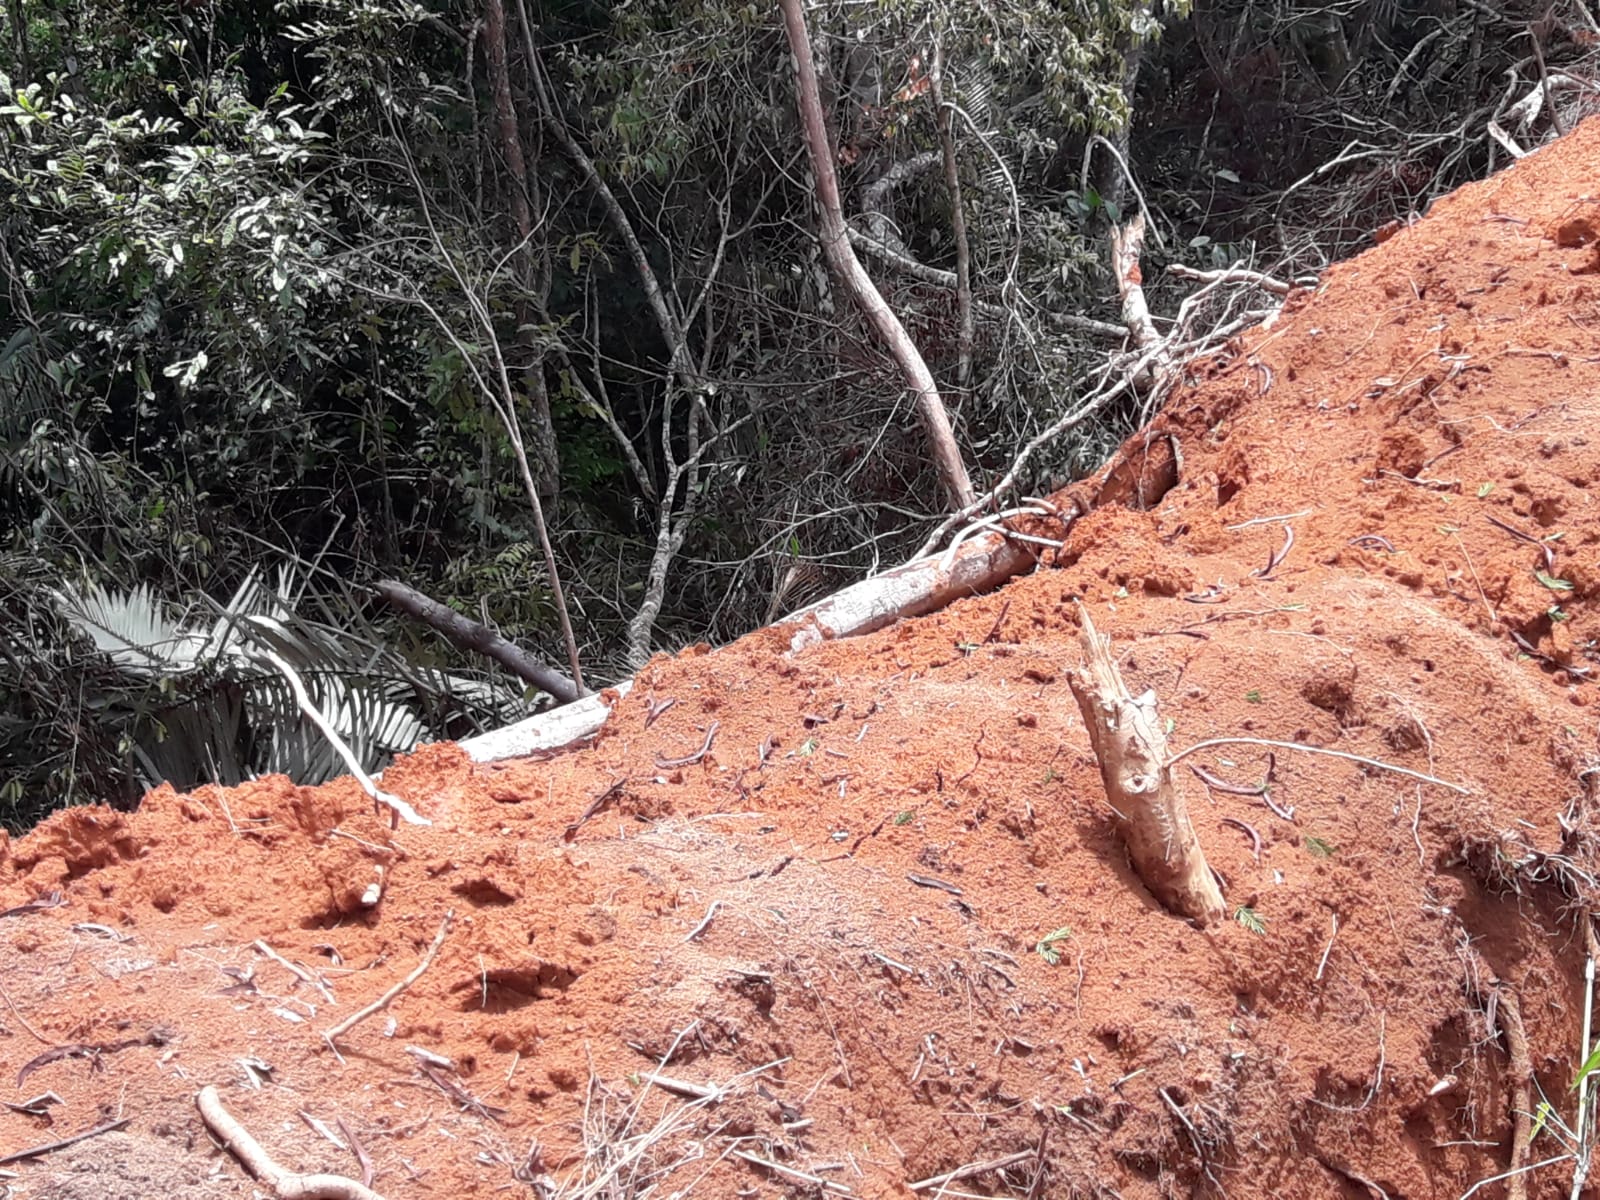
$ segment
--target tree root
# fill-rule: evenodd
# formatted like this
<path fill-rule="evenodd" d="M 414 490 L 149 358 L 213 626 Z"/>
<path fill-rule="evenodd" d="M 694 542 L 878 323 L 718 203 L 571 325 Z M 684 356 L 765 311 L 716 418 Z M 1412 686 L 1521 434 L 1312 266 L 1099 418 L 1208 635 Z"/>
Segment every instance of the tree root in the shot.
<path fill-rule="evenodd" d="M 279 1200 L 384 1200 L 380 1195 L 360 1183 L 342 1176 L 327 1174 L 294 1174 L 279 1165 L 225 1108 L 215 1087 L 207 1086 L 198 1093 L 196 1103 L 206 1125 L 229 1152 L 233 1154 L 253 1176 L 271 1188 Z"/>

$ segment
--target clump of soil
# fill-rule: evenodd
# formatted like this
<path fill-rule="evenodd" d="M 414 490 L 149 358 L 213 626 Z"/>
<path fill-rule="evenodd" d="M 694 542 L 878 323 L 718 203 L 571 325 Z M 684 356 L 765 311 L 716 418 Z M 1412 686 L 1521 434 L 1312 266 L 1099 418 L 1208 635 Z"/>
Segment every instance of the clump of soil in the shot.
<path fill-rule="evenodd" d="M 1542 1091 L 1570 1123 L 1584 994 L 1582 913 L 1592 901 L 1600 571 L 1600 300 L 1589 233 L 1600 121 L 1448 199 L 1202 366 L 1123 456 L 1177 443 L 1179 480 L 1148 512 L 1108 502 L 1075 524 L 1065 549 L 1001 591 L 871 635 L 790 654 L 775 634 L 651 662 L 592 745 L 550 758 L 476 765 L 452 745 L 422 748 L 384 777 L 434 824 L 391 831 L 348 780 L 311 791 L 274 778 L 238 789 L 151 793 L 137 814 L 69 810 L 12 844 L 0 864 L 0 903 L 33 906 L 0 919 L 5 995 L 0 1060 L 13 1103 L 53 1090 L 49 1118 L 0 1109 L 0 1147 L 21 1149 L 125 1114 L 129 1128 L 102 1141 L 110 1178 L 154 1177 L 132 1147 L 165 1146 L 172 1195 L 245 1195 L 249 1184 L 202 1132 L 193 1097 L 206 1083 L 287 1168 L 361 1175 L 357 1145 L 389 1198 L 479 1195 L 905 1196 L 913 1184 L 992 1196 L 1454 1196 L 1510 1164 L 1517 1098 Z M 1219 736 L 1299 742 L 1404 766 L 1436 784 L 1325 756 L 1235 744 L 1196 753 L 1179 767 L 1197 831 L 1236 919 L 1203 934 L 1157 907 L 1128 868 L 1069 688 L 1080 601 L 1117 643 L 1129 685 L 1157 691 L 1176 747 Z M 17 1195 L 76 1196 L 90 1142 L 18 1165 Z M 442 952 L 415 984 L 330 1047 L 320 1033 L 399 982 L 424 956 L 447 912 L 456 916 Z M 1506 1011 L 1521 1011 L 1535 1089 L 1510 1065 Z M 1565 1194 L 1570 1162 L 1535 1172 L 1530 1194 Z M 1561 1153 L 1546 1131 L 1532 1161 Z"/>

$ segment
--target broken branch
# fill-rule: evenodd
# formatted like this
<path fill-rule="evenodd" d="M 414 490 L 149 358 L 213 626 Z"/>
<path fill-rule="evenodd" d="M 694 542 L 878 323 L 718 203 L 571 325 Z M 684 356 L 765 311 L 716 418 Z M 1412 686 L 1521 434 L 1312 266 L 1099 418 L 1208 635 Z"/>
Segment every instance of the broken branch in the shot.
<path fill-rule="evenodd" d="M 381 1010 L 417 981 L 437 957 L 447 937 L 453 921 L 454 909 L 447 911 L 433 942 L 425 956 L 408 975 L 373 1002 L 324 1032 L 324 1038 L 337 1055 L 336 1039 L 346 1033 L 361 1021 Z"/>

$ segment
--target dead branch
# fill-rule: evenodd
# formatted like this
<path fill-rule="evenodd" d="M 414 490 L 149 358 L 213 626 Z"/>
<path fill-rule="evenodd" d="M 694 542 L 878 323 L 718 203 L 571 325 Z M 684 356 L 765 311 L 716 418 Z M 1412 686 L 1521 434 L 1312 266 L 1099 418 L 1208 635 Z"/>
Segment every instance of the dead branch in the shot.
<path fill-rule="evenodd" d="M 991 1171 L 999 1170 L 1022 1163 L 1037 1156 L 1037 1147 L 1027 1149 L 987 1161 L 971 1163 L 946 1173 L 908 1184 L 908 1189 L 912 1191 L 923 1191 L 932 1188 L 943 1188 L 949 1184 Z"/>
<path fill-rule="evenodd" d="M 925 361 L 903 325 L 889 307 L 850 246 L 834 165 L 834 154 L 827 132 L 811 45 L 801 0 L 778 0 L 796 67 L 798 107 L 814 175 L 821 249 L 836 277 L 840 280 L 901 369 L 916 400 L 938 473 L 954 509 L 972 503 L 974 492 L 941 397 Z"/>
<path fill-rule="evenodd" d="M 44 1155 L 73 1145 L 91 1138 L 122 1129 L 129 1124 L 132 1118 L 122 1118 L 114 1121 L 107 1122 L 66 1138 L 11 1153 L 0 1158 L 0 1166 Z"/>
<path fill-rule="evenodd" d="M 1135 699 L 1129 691 L 1110 652 L 1110 638 L 1097 633 L 1087 610 L 1080 607 L 1084 664 L 1068 672 L 1068 681 L 1089 733 L 1109 802 L 1136 871 L 1160 903 L 1173 912 L 1204 925 L 1222 919 L 1227 909 L 1187 814 L 1186 805 L 1173 780 L 1163 730 L 1153 692 Z"/>
<path fill-rule="evenodd" d="M 1113 227 L 1111 238 L 1112 265 L 1119 291 L 1123 320 L 1138 350 L 1154 356 L 1146 368 L 1146 384 L 1157 388 L 1166 380 L 1172 369 L 1171 353 L 1155 326 L 1142 286 L 1142 275 L 1139 260 L 1146 229 L 1144 217 L 1142 213 L 1123 226 Z"/>
<path fill-rule="evenodd" d="M 227 1150 L 235 1156 L 251 1175 L 271 1188 L 280 1200 L 384 1200 L 380 1195 L 360 1183 L 342 1176 L 327 1174 L 294 1174 L 279 1165 L 225 1108 L 215 1087 L 207 1086 L 198 1093 L 196 1103 L 206 1125 Z"/>
<path fill-rule="evenodd" d="M 387 806 L 396 817 L 414 825 L 428 826 L 432 824 L 403 799 L 379 788 L 376 783 L 365 771 L 345 741 L 310 697 L 297 671 L 274 651 L 262 646 L 256 650 L 256 655 L 270 664 L 284 676 L 302 713 L 316 726 L 344 762 L 348 770 L 375 804 Z"/>
<path fill-rule="evenodd" d="M 476 652 L 497 662 L 519 678 L 543 690 L 559 702 L 568 703 L 579 698 L 578 690 L 571 680 L 486 626 L 455 611 L 397 580 L 381 580 L 372 585 L 372 590 L 393 607 L 436 630 L 458 647 Z"/>
<path fill-rule="evenodd" d="M 1192 281 L 1209 284 L 1236 282 L 1249 284 L 1276 295 L 1287 296 L 1293 288 L 1303 284 L 1286 282 L 1266 274 L 1237 266 L 1218 270 L 1202 270 L 1182 264 L 1169 264 L 1166 269 L 1169 274 Z"/>
<path fill-rule="evenodd" d="M 970 384 L 974 335 L 975 331 L 969 246 L 958 162 L 952 128 L 952 112 L 944 106 L 943 86 L 943 41 L 935 41 L 930 74 L 930 97 L 935 107 L 944 178 L 951 210 L 951 231 L 955 249 L 959 323 L 956 386 L 964 391 Z"/>
<path fill-rule="evenodd" d="M 455 914 L 453 909 L 447 912 L 427 953 L 414 969 L 404 978 L 374 1001 L 324 1032 L 324 1038 L 337 1055 L 336 1039 L 346 1033 L 361 1021 L 381 1010 L 417 981 L 437 957 L 447 937 Z"/>
<path fill-rule="evenodd" d="M 1529 1160 L 1532 1137 L 1532 1089 L 1534 1073 L 1525 1030 L 1517 997 L 1510 988 L 1503 985 L 1498 989 L 1498 1004 L 1500 1019 L 1506 1035 L 1512 1085 L 1511 1113 L 1513 1132 L 1507 1183 L 1507 1200 L 1527 1200 L 1527 1175 L 1525 1168 Z"/>
<path fill-rule="evenodd" d="M 1222 745 L 1252 745 L 1303 752 L 1331 757 L 1360 764 L 1445 788 L 1462 795 L 1470 795 L 1470 789 L 1433 776 L 1383 761 L 1359 755 L 1301 743 L 1246 737 L 1222 737 L 1199 742 L 1173 755 L 1165 765 L 1170 768 L 1190 755 L 1204 749 Z"/>

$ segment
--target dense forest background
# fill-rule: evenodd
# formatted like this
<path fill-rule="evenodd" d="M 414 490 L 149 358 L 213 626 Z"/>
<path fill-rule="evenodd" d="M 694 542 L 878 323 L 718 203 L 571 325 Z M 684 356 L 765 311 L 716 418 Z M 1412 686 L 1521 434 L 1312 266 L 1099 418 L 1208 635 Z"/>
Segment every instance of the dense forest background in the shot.
<path fill-rule="evenodd" d="M 914 553 L 951 507 L 900 368 L 847 297 L 819 242 L 819 185 L 797 106 L 795 62 L 778 3 L 494 0 L 4 0 L 0 34 L 0 819 L 16 827 L 73 800 L 129 802 L 156 779 L 183 786 L 280 769 L 311 783 L 345 768 L 305 714 L 303 688 L 369 768 L 421 737 L 453 736 L 522 716 L 537 704 L 622 677 L 656 650 L 730 638 Z M 1129 366 L 1129 334 L 1109 265 L 1108 234 L 1137 211 L 1147 223 L 1142 272 L 1158 324 L 1196 348 L 1273 298 L 1248 286 L 1220 288 L 1179 310 L 1196 285 L 1164 268 L 1245 266 L 1284 280 L 1314 272 L 1600 108 L 1594 72 L 1600 28 L 1586 0 L 1500 4 L 1477 0 L 1195 0 L 824 0 L 804 10 L 849 240 L 936 379 L 975 490 L 992 488 L 1025 444 Z M 1012 495 L 1036 494 L 1093 469 L 1160 397 L 1131 388 L 1095 405 L 1025 464 Z M 445 640 L 382 597 L 392 580 L 492 629 L 548 664 L 544 690 Z"/>

